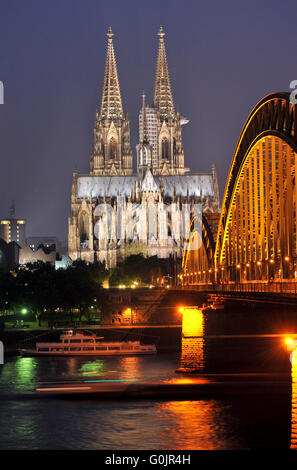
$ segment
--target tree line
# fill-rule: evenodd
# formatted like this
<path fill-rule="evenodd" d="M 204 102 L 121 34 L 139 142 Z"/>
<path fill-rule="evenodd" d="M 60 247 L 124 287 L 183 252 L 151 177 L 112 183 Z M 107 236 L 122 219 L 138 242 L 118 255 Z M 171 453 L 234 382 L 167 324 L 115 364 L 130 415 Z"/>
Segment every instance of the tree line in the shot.
<path fill-rule="evenodd" d="M 159 284 L 167 270 L 167 262 L 155 256 L 146 258 L 142 254 L 129 256 L 114 269 L 107 270 L 103 262 L 88 263 L 78 260 L 66 269 L 56 269 L 52 264 L 40 262 L 30 263 L 11 272 L 0 272 L 0 312 L 31 313 L 39 323 L 44 319 L 52 322 L 67 317 L 71 322 L 78 316 L 79 322 L 84 316 L 89 322 L 94 312 L 102 312 L 104 308 L 104 303 L 108 301 L 108 292 L 101 285 L 108 280 L 110 287 L 116 287 L 121 284 L 129 287 L 132 283 L 147 284 L 152 283 Z"/>
<path fill-rule="evenodd" d="M 107 278 L 108 274 L 104 264 L 100 263 L 88 264 L 80 260 L 74 262 L 71 266 L 66 269 L 55 270 L 55 267 L 49 263 L 38 262 L 34 263 L 28 263 L 26 266 L 10 272 L 0 274 L 0 307 L 1 311 L 9 311 L 25 313 L 27 311 L 33 314 L 39 323 L 43 317 L 56 317 L 53 312 L 60 312 L 60 318 L 64 312 L 68 314 L 72 322 L 74 310 L 79 311 L 79 318 L 81 319 L 83 315 L 89 320 L 91 315 L 92 307 L 96 306 L 97 309 L 101 309 L 106 296 L 101 283 Z"/>

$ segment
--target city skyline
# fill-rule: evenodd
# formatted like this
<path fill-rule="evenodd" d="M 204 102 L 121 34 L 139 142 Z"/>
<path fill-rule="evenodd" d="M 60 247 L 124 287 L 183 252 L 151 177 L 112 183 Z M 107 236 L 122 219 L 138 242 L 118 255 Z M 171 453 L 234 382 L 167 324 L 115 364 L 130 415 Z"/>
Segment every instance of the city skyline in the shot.
<path fill-rule="evenodd" d="M 157 31 L 162 23 L 166 33 L 168 60 L 176 106 L 190 121 L 184 130 L 185 165 L 198 172 L 209 171 L 209 162 L 216 164 L 222 198 L 228 169 L 239 132 L 251 109 L 262 96 L 274 91 L 288 91 L 291 80 L 296 79 L 294 57 L 295 37 L 291 25 L 294 15 L 286 15 L 283 21 L 278 13 L 286 9 L 293 12 L 294 2 L 287 2 L 281 7 L 275 2 L 265 2 L 259 6 L 245 6 L 230 2 L 223 7 L 230 12 L 220 21 L 220 6 L 217 2 L 217 14 L 213 17 L 211 7 L 189 2 L 186 9 L 176 2 L 167 2 L 158 9 L 135 7 L 123 24 L 120 13 L 113 17 L 113 8 L 124 13 L 124 7 L 117 2 L 114 7 L 99 6 L 90 0 L 80 13 L 79 4 L 74 2 L 70 13 L 66 7 L 60 6 L 58 16 L 55 1 L 51 6 L 39 8 L 35 1 L 29 1 L 25 8 L 20 4 L 18 15 L 14 7 L 4 2 L 0 38 L 4 46 L 1 76 L 5 90 L 5 104 L 0 107 L 0 151 L 3 156 L 2 181 L 3 195 L 0 205 L 1 216 L 6 218 L 12 198 L 16 203 L 17 216 L 28 219 L 28 235 L 55 235 L 65 239 L 67 219 L 70 211 L 70 193 L 72 169 L 76 165 L 81 172 L 88 172 L 95 110 L 99 103 L 104 73 L 103 66 L 106 49 L 106 30 L 110 23 L 114 32 L 117 51 L 117 62 L 123 101 L 131 122 L 131 143 L 135 167 L 138 138 L 138 119 L 142 90 L 146 92 L 148 105 L 152 102 L 154 76 L 156 64 Z M 286 47 L 287 54 L 281 56 L 281 64 L 275 67 L 273 56 Z M 3 18 L 14 20 L 15 32 L 5 26 Z M 261 13 L 266 15 L 265 37 L 261 29 Z M 254 82 L 249 74 L 251 66 L 257 73 Z M 246 18 L 238 27 L 239 14 Z M 238 59 L 242 54 L 245 58 L 238 68 Z M 275 35 L 276 26 L 282 34 Z"/>

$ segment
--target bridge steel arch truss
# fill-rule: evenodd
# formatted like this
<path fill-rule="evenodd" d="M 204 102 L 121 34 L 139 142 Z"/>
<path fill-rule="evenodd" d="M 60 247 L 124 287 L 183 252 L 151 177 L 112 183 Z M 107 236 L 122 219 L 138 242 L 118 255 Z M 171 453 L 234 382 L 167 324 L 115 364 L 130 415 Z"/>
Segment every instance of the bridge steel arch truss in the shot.
<path fill-rule="evenodd" d="M 290 102 L 290 93 L 275 93 L 264 98 L 254 108 L 244 126 L 238 141 L 231 165 L 225 191 L 219 225 L 214 258 L 216 271 L 218 272 L 217 280 L 233 281 L 276 280 L 296 277 L 297 247 L 296 219 L 297 199 L 296 169 L 297 165 L 297 123 L 296 106 Z"/>
<path fill-rule="evenodd" d="M 202 282 L 212 282 L 214 270 L 211 268 L 214 264 L 215 244 L 210 226 L 206 218 L 202 214 L 202 216 L 195 225 L 196 216 L 191 219 L 189 232 L 186 240 L 182 263 L 182 276 L 184 285 L 195 284 Z"/>

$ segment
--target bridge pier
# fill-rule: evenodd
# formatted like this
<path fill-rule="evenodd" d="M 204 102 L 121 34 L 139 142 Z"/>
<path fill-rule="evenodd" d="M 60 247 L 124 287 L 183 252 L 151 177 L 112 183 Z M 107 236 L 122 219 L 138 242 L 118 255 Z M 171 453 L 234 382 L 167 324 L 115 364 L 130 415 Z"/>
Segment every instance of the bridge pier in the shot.
<path fill-rule="evenodd" d="M 201 372 L 204 367 L 204 318 L 203 311 L 196 307 L 191 307 L 182 307 L 180 311 L 182 315 L 182 341 L 181 362 L 180 367 L 176 372 Z"/>

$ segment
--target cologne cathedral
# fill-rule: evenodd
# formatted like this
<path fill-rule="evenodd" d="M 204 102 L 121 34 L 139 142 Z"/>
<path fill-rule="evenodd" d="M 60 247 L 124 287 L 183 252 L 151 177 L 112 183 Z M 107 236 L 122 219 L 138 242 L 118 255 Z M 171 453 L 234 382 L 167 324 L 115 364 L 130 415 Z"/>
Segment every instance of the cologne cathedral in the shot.
<path fill-rule="evenodd" d="M 123 109 L 113 41 L 113 34 L 110 27 L 107 34 L 108 40 L 101 106 L 96 112 L 94 128 L 94 142 L 90 158 L 90 173 L 82 176 L 74 170 L 71 199 L 71 215 L 69 219 L 68 244 L 69 256 L 74 260 L 79 258 L 91 262 L 96 260 L 105 262 L 108 268 L 114 267 L 119 262 L 132 254 L 142 253 L 146 256 L 157 256 L 166 258 L 172 255 L 178 258 L 182 256 L 184 243 L 192 215 L 194 205 L 201 205 L 203 214 L 214 214 L 219 212 L 219 194 L 217 178 L 214 166 L 208 174 L 192 173 L 184 165 L 184 154 L 182 138 L 182 126 L 189 122 L 175 110 L 168 68 L 164 38 L 165 34 L 161 26 L 159 33 L 159 43 L 152 105 L 148 107 L 143 93 L 142 105 L 139 115 L 139 143 L 136 148 L 137 152 L 136 172 L 133 172 L 133 156 L 130 141 L 130 125 L 128 115 Z"/>

